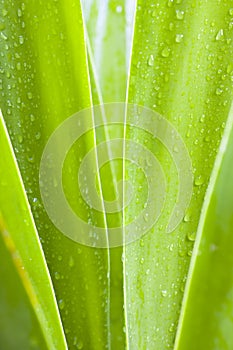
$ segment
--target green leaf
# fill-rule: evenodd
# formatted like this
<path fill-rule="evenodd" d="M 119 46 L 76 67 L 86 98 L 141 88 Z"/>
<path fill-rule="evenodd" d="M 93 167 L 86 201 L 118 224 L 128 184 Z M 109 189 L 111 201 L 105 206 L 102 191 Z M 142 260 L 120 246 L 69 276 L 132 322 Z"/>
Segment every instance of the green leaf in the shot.
<path fill-rule="evenodd" d="M 162 167 L 167 180 L 166 202 L 160 217 L 154 228 L 139 241 L 125 247 L 124 257 L 125 279 L 125 306 L 127 323 L 126 328 L 129 348 L 151 349 L 158 348 L 173 348 L 174 341 L 189 264 L 203 200 L 224 128 L 232 100 L 232 47 L 231 43 L 232 37 L 230 9 L 229 2 L 180 2 L 149 1 L 145 2 L 138 0 L 136 18 L 128 101 L 148 107 L 160 114 L 176 129 L 183 140 L 191 157 L 194 178 L 192 199 L 181 223 L 172 233 L 167 233 L 167 227 L 170 216 L 175 205 L 179 182 L 185 181 L 182 177 L 178 179 L 175 164 L 162 144 L 141 131 L 127 129 L 128 136 L 142 143 L 154 153 Z M 138 198 L 125 212 L 126 221 L 141 210 L 146 191 L 141 175 L 132 166 L 128 166 L 126 174 L 143 187 L 137 194 Z M 158 129 L 160 136 L 165 135 L 163 130 Z"/>
<path fill-rule="evenodd" d="M 0 5 L 0 10 L 3 15 L 2 20 L 2 26 L 5 40 L 1 40 L 1 68 L 3 89 L 0 96 L 0 103 L 15 152 L 43 248 L 53 283 L 69 347 L 103 349 L 109 342 L 109 264 L 108 251 L 104 249 L 96 249 L 78 244 L 66 237 L 54 227 L 44 209 L 41 199 L 39 185 L 39 167 L 44 148 L 53 131 L 65 120 L 76 112 L 91 106 L 87 61 L 80 4 L 71 0 L 61 1 L 36 2 L 27 0 L 23 2 L 2 1 Z M 104 226 L 104 217 L 91 210 L 88 212 L 82 201 L 76 201 L 80 196 L 76 183 L 76 171 L 81 159 L 89 149 L 95 145 L 95 134 L 91 132 L 68 154 L 63 172 L 64 178 L 64 185 L 67 191 L 66 195 L 69 201 L 78 212 L 85 216 L 89 215 L 91 220 L 101 222 Z M 62 149 L 62 140 L 57 145 L 57 150 Z"/>
<path fill-rule="evenodd" d="M 0 147 L 1 151 L 0 164 L 0 176 L 1 180 L 0 185 L 1 194 L 0 201 L 1 212 L 0 221 L 0 231 L 14 263 L 38 319 L 48 348 L 53 349 L 65 349 L 67 348 L 51 281 L 37 232 L 27 199 L 17 164 L 2 116 L 0 114 Z"/>
<path fill-rule="evenodd" d="M 89 65 L 93 104 L 125 101 L 126 88 L 128 76 L 129 60 L 131 46 L 132 26 L 132 21 L 134 13 L 134 2 L 130 0 L 117 2 L 113 1 L 86 1 L 82 1 L 87 32 L 86 36 L 89 60 Z M 110 316 L 111 338 L 112 349 L 123 349 L 125 346 L 125 335 L 123 330 L 125 325 L 123 305 L 124 301 L 123 296 L 123 282 L 122 247 L 111 248 L 109 252 L 110 264 Z M 116 182 L 122 179 L 122 162 L 115 160 L 110 166 L 112 170 L 108 173 L 103 171 L 101 175 L 101 183 L 104 196 L 108 196 L 108 198 L 116 198 L 116 188 L 110 188 L 111 179 Z M 123 139 L 124 133 L 122 126 L 105 127 L 105 137 L 97 134 L 97 144 L 101 141 L 117 138 Z M 106 214 L 108 227 L 116 227 L 122 225 L 121 212 L 113 216 Z M 103 105 L 103 118 L 110 124 L 111 120 L 110 113 L 105 113 Z M 111 154 L 111 149 L 108 149 L 109 155 Z"/>
<path fill-rule="evenodd" d="M 1 282 L 0 287 L 0 325 L 1 329 L 0 336 L 0 343 L 6 350 L 10 350 L 18 348 L 27 349 L 43 350 L 47 349 L 43 334 L 37 318 L 31 305 L 20 278 L 15 268 L 12 257 L 8 251 L 1 235 L 0 238 L 0 252 L 1 256 L 0 273 L 0 278 Z M 14 330 L 14 337 L 12 337 L 12 330 Z"/>
<path fill-rule="evenodd" d="M 175 349 L 197 349 L 211 349 L 215 348 L 224 349 L 231 349 L 233 345 L 232 327 L 233 323 L 232 316 L 233 307 L 232 300 L 232 293 L 233 283 L 231 274 L 231 270 L 233 265 L 232 252 L 232 208 L 233 188 L 230 180 L 233 175 L 232 163 L 233 157 L 233 107 L 231 109 L 225 131 L 207 192 L 200 220 L 186 288 L 183 303 L 177 336 Z"/>

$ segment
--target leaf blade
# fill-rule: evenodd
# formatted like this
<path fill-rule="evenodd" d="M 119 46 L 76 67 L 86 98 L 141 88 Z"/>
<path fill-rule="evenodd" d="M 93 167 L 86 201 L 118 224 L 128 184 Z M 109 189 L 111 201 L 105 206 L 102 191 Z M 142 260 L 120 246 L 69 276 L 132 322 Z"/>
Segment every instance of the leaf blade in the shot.
<path fill-rule="evenodd" d="M 1 136 L 0 143 L 2 154 L 0 161 L 1 194 L 0 205 L 2 214 L 0 218 L 0 229 L 6 245 L 11 254 L 16 267 L 33 308 L 34 309 L 43 332 L 48 348 L 55 349 L 67 349 L 66 342 L 51 281 L 37 232 L 27 199 L 17 164 L 6 128 L 1 113 L 0 116 L 0 132 Z M 15 217 L 12 221 L 12 213 Z M 18 213 L 20 207 L 20 217 Z M 6 229 L 5 222 L 8 224 Z"/>

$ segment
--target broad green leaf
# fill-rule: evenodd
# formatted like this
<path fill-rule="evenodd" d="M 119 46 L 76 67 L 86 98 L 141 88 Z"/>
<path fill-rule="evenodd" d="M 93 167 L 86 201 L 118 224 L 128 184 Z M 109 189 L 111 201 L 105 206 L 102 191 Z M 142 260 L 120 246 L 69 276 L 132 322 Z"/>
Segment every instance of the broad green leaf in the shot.
<path fill-rule="evenodd" d="M 179 183 L 186 179 L 177 177 L 177 170 L 173 160 L 161 142 L 138 130 L 127 129 L 127 135 L 137 141 L 142 143 L 154 153 L 162 167 L 166 178 L 167 186 L 165 206 L 156 225 L 141 240 L 124 247 L 126 330 L 129 349 L 156 349 L 173 348 L 184 288 L 204 196 L 232 101 L 232 19 L 231 1 L 198 2 L 188 1 L 144 1 L 138 0 L 137 7 L 134 40 L 128 98 L 129 102 L 149 107 L 164 117 L 178 131 L 186 146 L 191 158 L 194 178 L 192 200 L 179 226 L 170 233 L 166 233 L 169 219 L 176 202 Z M 129 206 L 125 213 L 125 221 L 129 220 L 143 208 L 146 190 L 142 178 L 137 169 L 127 165 L 125 174 L 140 185 L 137 194 L 138 199 Z M 162 129 L 157 131 L 162 136 L 166 135 Z"/>
<path fill-rule="evenodd" d="M 197 233 L 197 237 L 195 245 L 185 292 L 177 336 L 175 349 L 223 349 L 231 349 L 233 346 L 232 325 L 233 327 L 232 313 L 233 309 L 232 298 L 232 292 L 233 284 L 231 271 L 233 266 L 232 255 L 232 207 L 233 189 L 231 181 L 233 174 L 232 164 L 233 156 L 233 108 L 231 108 L 228 122 L 226 126 L 226 131 L 221 144 L 216 162 L 207 192 Z"/>
<path fill-rule="evenodd" d="M 60 320 L 58 309 L 46 263 L 37 232 L 27 199 L 16 161 L 4 123 L 2 116 L 0 114 L 0 147 L 1 151 L 0 164 L 0 188 L 1 192 L 0 203 L 1 210 L 0 223 L 0 231 L 14 263 L 40 324 L 46 342 L 49 349 L 65 349 L 67 348 L 62 326 Z M 4 264 L 3 260 L 0 264 Z M 1 346 L 4 346 L 2 341 Z"/>
<path fill-rule="evenodd" d="M 76 112 L 91 106 L 91 102 L 87 66 L 86 49 L 84 39 L 82 17 L 79 1 L 26 1 L 4 1 L 0 2 L 1 22 L 1 81 L 2 87 L 0 101 L 1 106 L 17 159 L 44 251 L 53 283 L 69 348 L 83 348 L 102 349 L 110 343 L 109 325 L 109 264 L 108 251 L 83 246 L 66 237 L 54 227 L 45 211 L 41 200 L 39 186 L 39 166 L 44 148 L 49 138 L 58 125 Z M 97 221 L 104 226 L 104 215 L 97 215 L 92 209 L 88 212 L 82 201 L 77 201 L 79 194 L 76 183 L 76 171 L 82 158 L 89 149 L 95 145 L 95 134 L 91 132 L 68 153 L 63 174 L 63 180 L 67 198 L 77 212 L 87 217 L 92 221 Z M 64 149 L 62 140 L 57 145 L 57 151 Z"/>

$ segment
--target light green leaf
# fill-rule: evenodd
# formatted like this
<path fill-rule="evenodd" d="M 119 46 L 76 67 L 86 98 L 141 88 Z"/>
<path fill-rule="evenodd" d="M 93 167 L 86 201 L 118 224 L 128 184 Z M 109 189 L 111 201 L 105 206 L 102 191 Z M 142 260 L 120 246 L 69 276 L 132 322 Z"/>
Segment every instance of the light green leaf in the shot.
<path fill-rule="evenodd" d="M 176 341 L 175 349 L 215 349 L 231 349 L 233 345 L 232 328 L 233 324 L 232 315 L 233 308 L 232 299 L 232 292 L 233 284 L 231 272 L 233 264 L 232 253 L 232 208 L 233 188 L 231 182 L 233 176 L 232 172 L 233 146 L 233 107 L 231 109 L 225 132 L 207 192 L 200 220 L 186 288 L 183 303 Z"/>
<path fill-rule="evenodd" d="M 125 247 L 124 265 L 125 269 L 125 305 L 127 325 L 128 348 L 151 349 L 173 348 L 174 341 L 189 264 L 203 200 L 232 100 L 232 47 L 231 43 L 232 37 L 230 9 L 229 2 L 217 2 L 170 1 L 144 2 L 139 0 L 137 6 L 135 30 L 128 101 L 151 108 L 168 120 L 181 136 L 189 152 L 192 163 L 194 179 L 192 200 L 182 222 L 172 233 L 167 233 L 168 220 L 175 205 L 179 182 L 184 178 L 178 179 L 175 165 L 163 145 L 158 141 L 140 131 L 134 129 L 127 130 L 128 136 L 142 143 L 153 152 L 162 166 L 167 180 L 166 202 L 158 222 L 150 232 L 139 241 Z M 126 175 L 136 180 L 143 188 L 137 193 L 138 199 L 125 212 L 126 221 L 141 210 L 146 191 L 141 175 L 132 166 L 127 167 Z M 164 130 L 159 130 L 160 136 L 164 135 Z"/>
<path fill-rule="evenodd" d="M 0 231 L 14 263 L 40 324 L 46 342 L 49 349 L 67 349 L 66 343 L 55 297 L 51 281 L 37 232 L 27 199 L 16 161 L 2 116 L 0 114 L 0 147 L 1 151 L 0 164 L 0 189 L 1 193 L 0 202 L 1 211 L 0 220 Z"/>
<path fill-rule="evenodd" d="M 114 2 L 113 0 L 107 1 L 86 1 L 82 1 L 87 33 L 87 43 L 92 94 L 94 104 L 125 101 L 126 89 L 128 74 L 132 32 L 132 21 L 134 13 L 135 2 L 131 0 Z M 125 345 L 125 335 L 123 330 L 125 325 L 123 305 L 124 301 L 123 296 L 123 282 L 122 247 L 111 248 L 109 252 L 110 262 L 110 314 L 111 338 L 112 348 L 123 349 Z M 115 181 L 122 180 L 122 163 L 119 161 L 114 161 L 110 166 L 110 172 L 102 171 L 101 182 L 104 196 L 111 199 L 115 198 L 116 188 L 111 188 L 111 178 Z M 123 139 L 124 131 L 122 126 L 113 125 L 115 127 L 107 127 L 105 131 L 105 138 L 97 133 L 97 143 L 106 140 L 117 137 Z M 122 226 L 121 213 L 118 215 L 110 215 L 106 214 L 108 226 L 113 227 Z M 103 105 L 103 118 L 110 124 L 111 120 L 105 111 Z M 109 149 L 109 156 L 111 153 L 111 149 Z"/>
<path fill-rule="evenodd" d="M 3 13 L 2 24 L 5 40 L 1 40 L 1 68 L 3 89 L 0 96 L 0 103 L 17 159 L 44 251 L 53 283 L 69 347 L 102 349 L 110 342 L 109 325 L 109 291 L 108 284 L 109 266 L 108 251 L 80 245 L 66 237 L 54 227 L 45 211 L 41 201 L 39 185 L 39 166 L 44 148 L 49 138 L 58 125 L 76 112 L 91 106 L 87 61 L 81 10 L 79 2 L 70 0 L 56 2 L 51 0 L 47 2 L 25 0 L 24 2 L 3 1 L 0 5 L 0 12 Z M 95 134 L 91 132 L 68 153 L 63 174 L 63 182 L 66 189 L 66 195 L 73 208 L 81 215 L 104 225 L 104 217 L 85 207 L 82 201 L 77 200 L 80 196 L 76 181 L 76 171 L 82 158 L 89 149 L 95 145 Z M 57 150 L 62 149 L 62 139 L 57 146 Z"/>

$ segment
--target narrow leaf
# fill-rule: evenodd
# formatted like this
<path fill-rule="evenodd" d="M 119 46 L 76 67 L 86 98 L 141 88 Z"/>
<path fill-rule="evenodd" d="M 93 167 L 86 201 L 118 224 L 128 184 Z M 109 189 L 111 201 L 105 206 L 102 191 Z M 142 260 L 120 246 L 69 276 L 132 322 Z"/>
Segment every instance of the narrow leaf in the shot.
<path fill-rule="evenodd" d="M 31 212 L 17 164 L 2 116 L 0 114 L 0 147 L 1 151 L 0 164 L 0 188 L 1 192 L 0 203 L 1 210 L 0 223 L 0 231 L 13 260 L 37 317 L 43 332 L 47 345 L 49 349 L 65 349 L 67 348 L 54 293 L 51 281 L 39 239 Z"/>
<path fill-rule="evenodd" d="M 103 349 L 109 342 L 109 292 L 108 285 L 109 265 L 107 249 L 97 249 L 80 244 L 67 237 L 55 227 L 46 213 L 41 199 L 39 183 L 39 168 L 44 149 L 51 135 L 60 124 L 78 111 L 91 106 L 87 61 L 81 9 L 79 1 L 56 1 L 38 2 L 27 0 L 22 3 L 5 1 L 0 3 L 0 10 L 4 15 L 2 19 L 3 33 L 7 40 L 1 40 L 1 67 L 3 88 L 0 95 L 1 106 L 28 196 L 53 283 L 69 348 L 73 347 Z M 93 129 L 68 152 L 63 171 L 63 181 L 66 197 L 75 212 L 91 222 L 97 222 L 104 226 L 104 216 L 87 207 L 83 201 L 76 181 L 77 171 L 84 155 L 95 146 L 95 135 Z M 56 143 L 57 154 L 63 151 L 65 138 Z M 80 230 L 75 229 L 74 234 L 78 235 Z M 56 180 L 53 187 L 56 194 Z"/>
<path fill-rule="evenodd" d="M 231 108 L 225 131 L 211 178 L 210 183 L 205 200 L 202 213 L 200 220 L 186 288 L 183 303 L 176 341 L 175 349 L 197 349 L 211 349 L 215 348 L 224 349 L 231 349 L 233 345 L 232 326 L 233 326 L 232 313 L 233 309 L 232 296 L 232 290 L 233 284 L 231 271 L 233 266 L 232 251 L 232 209 L 233 187 L 230 180 L 233 175 L 232 163 L 233 157 L 233 108 Z"/>

